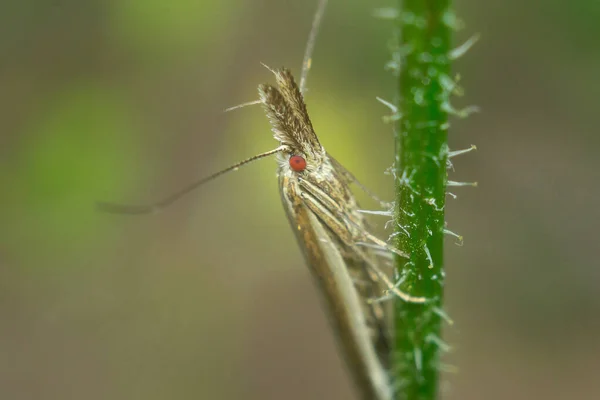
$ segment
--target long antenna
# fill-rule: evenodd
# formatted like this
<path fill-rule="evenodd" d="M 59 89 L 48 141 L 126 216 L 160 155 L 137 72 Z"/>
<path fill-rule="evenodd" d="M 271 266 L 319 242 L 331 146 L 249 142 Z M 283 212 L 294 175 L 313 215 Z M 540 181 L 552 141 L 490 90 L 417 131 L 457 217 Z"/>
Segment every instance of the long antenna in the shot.
<path fill-rule="evenodd" d="M 306 81 L 312 62 L 312 55 L 317 36 L 320 26 L 326 7 L 328 0 L 320 0 L 318 6 L 317 10 L 314 17 L 308 41 L 306 46 L 305 51 L 302 68 L 300 83 L 300 92 L 304 93 L 305 89 Z"/>
<path fill-rule="evenodd" d="M 130 205 L 105 202 L 98 202 L 97 206 L 101 211 L 119 214 L 143 214 L 156 213 L 202 185 L 228 172 L 237 170 L 240 167 L 253 161 L 266 157 L 284 150 L 287 146 L 280 146 L 278 148 L 259 154 L 237 163 L 227 168 L 191 184 L 177 192 L 162 200 L 153 204 L 147 205 Z"/>

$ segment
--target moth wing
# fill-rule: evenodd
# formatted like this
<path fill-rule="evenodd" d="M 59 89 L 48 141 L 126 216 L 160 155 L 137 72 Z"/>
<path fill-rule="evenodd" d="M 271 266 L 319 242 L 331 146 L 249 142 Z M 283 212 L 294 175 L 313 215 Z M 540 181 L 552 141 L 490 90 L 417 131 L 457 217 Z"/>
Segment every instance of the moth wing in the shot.
<path fill-rule="evenodd" d="M 371 340 L 360 299 L 351 277 L 343 256 L 319 218 L 303 203 L 299 194 L 295 192 L 295 184 L 282 174 L 280 178 L 280 192 L 284 208 L 313 277 L 319 287 L 331 325 L 338 336 L 341 349 L 356 385 L 362 393 L 363 399 L 387 400 L 392 398 L 388 376 L 377 356 Z"/>

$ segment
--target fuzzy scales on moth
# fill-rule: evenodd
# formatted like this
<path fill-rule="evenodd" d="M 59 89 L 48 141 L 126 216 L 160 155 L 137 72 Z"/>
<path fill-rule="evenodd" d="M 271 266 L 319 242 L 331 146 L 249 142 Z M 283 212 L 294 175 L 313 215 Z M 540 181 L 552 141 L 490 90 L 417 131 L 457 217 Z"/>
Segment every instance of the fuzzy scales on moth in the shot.
<path fill-rule="evenodd" d="M 392 395 L 387 374 L 391 353 L 391 305 L 387 302 L 372 302 L 376 298 L 381 297 L 391 282 L 384 282 L 378 260 L 367 247 L 360 246 L 360 242 L 382 244 L 369 233 L 366 222 L 350 189 L 351 175 L 328 154 L 318 140 L 307 112 L 303 97 L 290 71 L 286 69 L 272 70 L 276 78 L 277 87 L 266 84 L 259 85 L 260 99 L 273 128 L 274 136 L 281 144 L 281 150 L 278 154 L 278 172 L 282 201 L 289 220 L 312 273 L 324 298 L 330 321 L 338 337 L 341 350 L 364 399 L 390 399 Z M 290 167 L 290 159 L 294 156 L 301 156 L 306 161 L 304 170 L 299 171 Z"/>

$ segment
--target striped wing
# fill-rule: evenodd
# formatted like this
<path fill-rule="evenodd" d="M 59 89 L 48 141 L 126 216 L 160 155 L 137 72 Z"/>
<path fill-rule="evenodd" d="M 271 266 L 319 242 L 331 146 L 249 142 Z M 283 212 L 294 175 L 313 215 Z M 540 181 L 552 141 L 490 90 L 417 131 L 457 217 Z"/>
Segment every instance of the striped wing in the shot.
<path fill-rule="evenodd" d="M 386 327 L 381 325 L 383 318 L 377 318 L 373 313 L 373 305 L 367 303 L 363 285 L 376 284 L 368 276 L 367 267 L 352 249 L 342 243 L 333 232 L 303 201 L 295 181 L 282 174 L 280 178 L 280 188 L 282 201 L 292 228 L 302 249 L 312 275 L 320 289 L 330 322 L 339 340 L 340 349 L 351 372 L 354 382 L 361 392 L 363 400 L 386 400 L 392 397 L 385 365 L 385 358 L 380 353 L 390 354 Z"/>

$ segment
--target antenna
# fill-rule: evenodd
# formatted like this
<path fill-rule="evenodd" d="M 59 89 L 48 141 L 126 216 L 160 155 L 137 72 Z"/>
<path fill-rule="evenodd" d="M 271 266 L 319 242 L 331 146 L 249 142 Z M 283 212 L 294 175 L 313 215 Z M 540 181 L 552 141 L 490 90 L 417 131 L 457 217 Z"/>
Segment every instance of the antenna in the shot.
<path fill-rule="evenodd" d="M 99 210 L 106 212 L 118 214 L 127 214 L 136 215 L 156 213 L 168 206 L 190 192 L 196 189 L 202 185 L 228 172 L 234 171 L 244 165 L 254 161 L 271 155 L 279 152 L 287 148 L 285 145 L 278 148 L 259 154 L 237 163 L 229 167 L 191 184 L 162 200 L 150 205 L 130 205 L 105 202 L 98 202 L 97 206 Z"/>
<path fill-rule="evenodd" d="M 301 93 L 304 93 L 306 84 L 306 80 L 312 63 L 312 55 L 317 36 L 320 26 L 326 7 L 328 0 L 320 0 L 318 6 L 317 10 L 314 17 L 309 37 L 305 50 L 302 68 L 300 83 L 299 88 Z"/>

